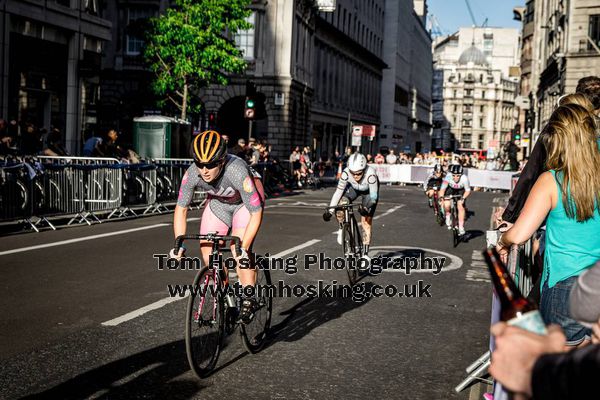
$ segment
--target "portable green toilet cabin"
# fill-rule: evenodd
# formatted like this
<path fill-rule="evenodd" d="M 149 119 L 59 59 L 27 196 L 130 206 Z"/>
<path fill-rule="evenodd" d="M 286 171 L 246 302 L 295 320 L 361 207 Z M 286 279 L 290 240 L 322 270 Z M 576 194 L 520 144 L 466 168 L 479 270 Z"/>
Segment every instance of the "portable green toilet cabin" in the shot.
<path fill-rule="evenodd" d="M 134 147 L 140 156 L 146 158 L 189 158 L 188 146 L 191 139 L 191 125 L 189 122 L 177 120 L 173 118 L 164 116 L 154 115 L 134 118 Z"/>

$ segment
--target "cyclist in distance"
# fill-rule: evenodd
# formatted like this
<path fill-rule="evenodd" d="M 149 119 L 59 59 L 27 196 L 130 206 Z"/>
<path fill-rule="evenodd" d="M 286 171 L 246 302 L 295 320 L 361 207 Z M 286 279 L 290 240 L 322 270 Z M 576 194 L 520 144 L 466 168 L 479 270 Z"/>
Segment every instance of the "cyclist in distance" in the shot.
<path fill-rule="evenodd" d="M 424 186 L 425 192 L 429 200 L 429 207 L 432 207 L 433 205 L 434 188 L 440 189 L 442 183 L 443 177 L 443 170 L 441 164 L 436 164 L 434 167 L 432 172 L 426 179 L 423 186 Z"/>
<path fill-rule="evenodd" d="M 444 198 L 444 207 L 446 218 L 446 224 L 449 230 L 452 228 L 451 223 L 450 207 L 451 205 L 450 196 L 461 196 L 457 203 L 458 207 L 458 216 L 459 234 L 464 236 L 465 232 L 464 226 L 465 214 L 465 201 L 471 192 L 470 184 L 467 176 L 463 174 L 463 167 L 459 164 L 452 164 L 449 169 L 449 172 L 443 180 L 439 193 L 440 198 Z"/>
<path fill-rule="evenodd" d="M 352 203 L 356 199 L 362 195 L 362 205 L 358 208 L 361 215 L 361 224 L 363 228 L 363 234 L 364 254 L 368 256 L 368 252 L 371 238 L 373 216 L 375 212 L 378 201 L 379 181 L 374 169 L 367 165 L 366 157 L 360 153 L 353 153 L 348 159 L 347 167 L 343 170 L 335 192 L 330 203 L 330 207 Z M 336 211 L 336 217 L 341 226 L 337 236 L 338 245 L 342 243 L 342 233 L 341 224 L 345 214 L 341 211 Z M 329 221 L 332 215 L 331 211 L 326 211 L 323 216 L 325 221 Z"/>
<path fill-rule="evenodd" d="M 264 192 L 260 178 L 241 158 L 227 153 L 226 142 L 218 132 L 210 130 L 202 133 L 193 139 L 192 148 L 194 162 L 183 176 L 174 215 L 174 237 L 186 234 L 188 209 L 196 189 L 207 192 L 207 201 L 201 218 L 200 234 L 216 233 L 220 235 L 227 235 L 231 229 L 230 235 L 239 237 L 241 241 L 241 254 L 237 254 L 238 264 L 236 268 L 240 284 L 244 287 L 250 285 L 255 286 L 256 270 L 247 268 L 240 268 L 241 259 L 249 262 L 249 252 L 259 230 L 262 220 L 264 200 Z M 256 304 L 255 297 L 244 297 L 241 302 L 240 321 L 246 323 L 251 321 Z M 200 249 L 204 264 L 208 265 L 211 248 L 211 242 L 200 241 Z M 178 259 L 183 255 L 183 248 L 177 255 L 170 251 L 170 257 Z"/>

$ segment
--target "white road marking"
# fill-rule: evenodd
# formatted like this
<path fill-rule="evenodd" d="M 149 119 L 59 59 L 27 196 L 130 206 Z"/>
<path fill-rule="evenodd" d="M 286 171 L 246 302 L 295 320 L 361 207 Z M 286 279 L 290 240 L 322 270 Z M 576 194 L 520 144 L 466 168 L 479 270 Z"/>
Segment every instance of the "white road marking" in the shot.
<path fill-rule="evenodd" d="M 182 299 L 187 298 L 188 294 L 183 297 L 169 297 L 165 298 L 133 311 L 121 316 L 108 321 L 102 323 L 101 325 L 106 326 L 116 326 L 122 323 L 140 316 L 150 311 L 158 309 L 168 304 Z"/>
<path fill-rule="evenodd" d="M 413 249 L 422 250 L 428 252 L 445 256 L 451 260 L 450 264 L 443 266 L 441 272 L 446 272 L 454 270 L 461 268 L 463 263 L 462 259 L 457 256 L 439 250 L 420 247 L 421 246 L 374 246 L 370 248 L 370 253 L 374 250 L 390 250 L 409 249 Z M 431 273 L 431 270 L 427 269 L 418 269 L 412 270 L 411 268 L 411 273 L 417 273 L 426 272 Z M 388 269 L 385 271 L 394 272 L 405 272 L 401 269 Z"/>
<path fill-rule="evenodd" d="M 296 251 L 313 245 L 321 241 L 318 239 L 313 239 L 311 240 L 306 242 L 302 244 L 288 249 L 276 254 L 271 256 L 271 258 L 279 258 L 287 255 Z"/>
<path fill-rule="evenodd" d="M 187 298 L 189 294 L 188 293 L 183 297 L 176 296 L 174 297 L 168 297 L 118 317 L 102 323 L 103 326 L 115 326 L 138 317 L 148 312 L 161 308 L 170 303 Z M 280 252 L 271 256 L 271 258 L 280 258 L 296 251 L 313 245 L 321 241 L 318 239 L 314 239 Z"/>
<path fill-rule="evenodd" d="M 389 209 L 382 214 L 379 215 L 373 218 L 373 220 L 376 220 L 382 217 L 387 216 L 392 213 L 405 206 L 405 204 L 400 204 L 396 206 L 390 209 Z M 337 234 L 338 230 L 337 230 L 333 232 L 331 233 L 333 234 Z M 359 223 L 361 222 L 359 221 L 358 221 Z"/>
<path fill-rule="evenodd" d="M 157 224 L 143 227 L 135 228 L 112 232 L 107 233 L 88 236 L 72 239 L 55 242 L 44 244 L 8 250 L 0 252 L 0 256 L 5 255 L 23 252 L 45 248 L 63 245 L 96 239 L 106 237 L 150 229 L 161 227 L 169 226 L 171 224 L 163 223 Z"/>
<path fill-rule="evenodd" d="M 376 220 L 385 216 L 387 216 L 392 213 L 405 206 L 405 204 L 400 204 L 388 210 L 382 214 L 378 215 L 372 219 Z"/>
<path fill-rule="evenodd" d="M 470 281 L 479 282 L 491 282 L 490 277 L 487 266 L 484 260 L 482 253 L 478 250 L 474 250 L 472 254 L 472 258 L 471 269 L 467 270 L 466 276 L 466 280 Z"/>

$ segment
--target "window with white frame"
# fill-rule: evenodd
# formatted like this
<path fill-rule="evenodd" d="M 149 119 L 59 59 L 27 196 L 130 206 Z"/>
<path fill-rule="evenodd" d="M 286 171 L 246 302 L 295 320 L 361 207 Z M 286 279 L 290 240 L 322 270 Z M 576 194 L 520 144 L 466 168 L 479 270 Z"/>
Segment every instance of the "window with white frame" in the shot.
<path fill-rule="evenodd" d="M 144 44 L 144 40 L 134 35 L 128 34 L 126 37 L 126 55 L 139 55 L 141 51 Z M 145 19 L 153 17 L 155 13 L 153 9 L 143 8 L 129 8 L 128 11 L 128 24 L 132 24 L 132 23 L 141 19 Z"/>
<path fill-rule="evenodd" d="M 234 39 L 237 47 L 242 51 L 244 59 L 253 60 L 255 56 L 255 28 L 256 14 L 254 11 L 250 16 L 246 18 L 246 21 L 253 25 L 249 30 L 241 30 L 235 35 Z"/>

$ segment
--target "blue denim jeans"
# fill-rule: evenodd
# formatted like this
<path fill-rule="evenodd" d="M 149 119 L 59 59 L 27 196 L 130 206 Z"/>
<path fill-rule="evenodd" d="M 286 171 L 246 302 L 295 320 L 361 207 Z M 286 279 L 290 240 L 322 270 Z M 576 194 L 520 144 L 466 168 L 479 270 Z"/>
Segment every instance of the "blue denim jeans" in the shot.
<path fill-rule="evenodd" d="M 577 345 L 587 338 L 591 338 L 592 331 L 580 324 L 570 316 L 569 303 L 569 297 L 571 289 L 577 279 L 577 275 L 560 281 L 550 289 L 546 280 L 542 289 L 540 305 L 540 311 L 544 320 L 547 325 L 554 324 L 560 325 L 566 336 L 568 345 Z"/>

